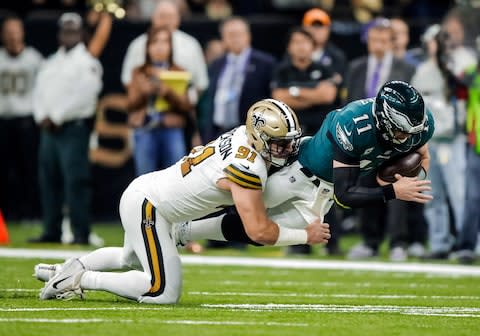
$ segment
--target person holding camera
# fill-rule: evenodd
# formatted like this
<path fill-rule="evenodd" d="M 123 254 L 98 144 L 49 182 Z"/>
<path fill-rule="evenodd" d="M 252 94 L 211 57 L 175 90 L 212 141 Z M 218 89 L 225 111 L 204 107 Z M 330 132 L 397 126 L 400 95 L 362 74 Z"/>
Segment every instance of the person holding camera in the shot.
<path fill-rule="evenodd" d="M 186 128 L 193 126 L 193 107 L 189 98 L 188 83 L 173 85 L 171 80 L 161 79 L 164 74 L 168 73 L 182 76 L 186 80 L 190 74 L 176 65 L 173 61 L 172 34 L 167 28 L 153 28 L 148 32 L 146 54 L 146 63 L 134 69 L 132 79 L 128 87 L 128 98 L 129 124 L 135 128 L 134 139 L 135 143 L 134 156 L 137 176 L 170 166 L 187 153 Z M 177 86 L 184 86 L 182 89 Z"/>
<path fill-rule="evenodd" d="M 426 103 L 433 112 L 436 123 L 436 131 L 430 143 L 430 151 L 431 157 L 429 177 L 432 182 L 433 201 L 426 206 L 425 213 L 429 228 L 430 253 L 426 255 L 426 259 L 447 259 L 455 241 L 451 233 L 455 225 L 458 231 L 463 223 L 463 207 L 465 196 L 465 137 L 459 124 L 458 117 L 460 109 L 452 103 L 459 100 L 456 96 L 459 85 L 458 74 L 455 74 L 455 59 L 452 46 L 452 39 L 445 29 L 437 24 L 429 27 L 423 35 L 422 39 L 428 58 L 420 64 L 412 80 L 412 84 L 423 94 Z"/>

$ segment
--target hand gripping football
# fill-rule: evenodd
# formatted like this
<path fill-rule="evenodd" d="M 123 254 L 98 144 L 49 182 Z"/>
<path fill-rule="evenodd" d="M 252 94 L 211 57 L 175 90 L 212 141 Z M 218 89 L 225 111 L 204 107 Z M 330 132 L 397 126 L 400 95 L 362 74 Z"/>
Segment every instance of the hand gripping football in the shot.
<path fill-rule="evenodd" d="M 421 172 L 422 168 L 421 164 L 422 162 L 422 156 L 417 152 L 411 152 L 401 156 L 396 157 L 384 162 L 379 168 L 378 173 L 378 177 L 383 181 L 392 183 L 396 182 L 395 174 L 399 174 L 403 176 L 410 177 L 416 177 Z"/>

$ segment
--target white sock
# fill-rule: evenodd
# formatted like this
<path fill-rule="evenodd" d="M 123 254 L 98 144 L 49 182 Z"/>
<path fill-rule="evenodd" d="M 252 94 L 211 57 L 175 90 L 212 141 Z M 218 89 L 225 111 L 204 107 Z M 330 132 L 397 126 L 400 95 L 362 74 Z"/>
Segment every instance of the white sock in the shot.
<path fill-rule="evenodd" d="M 111 272 L 106 272 L 86 271 L 82 276 L 80 283 L 81 289 L 94 290 L 100 290 L 107 291 L 114 294 L 131 299 L 138 300 L 141 296 L 149 291 L 151 287 L 151 280 L 149 275 L 143 272 L 135 270 L 119 273 Z"/>
<path fill-rule="evenodd" d="M 121 269 L 124 267 L 123 262 L 123 247 L 104 247 L 96 250 L 86 255 L 79 258 L 80 262 L 84 265 L 87 270 L 96 271 L 108 270 L 117 269 Z"/>
<path fill-rule="evenodd" d="M 185 230 L 186 232 L 185 237 L 187 241 L 194 240 L 207 239 L 221 241 L 227 241 L 223 235 L 221 226 L 222 220 L 225 214 L 219 216 L 205 219 L 188 222 L 189 230 Z"/>

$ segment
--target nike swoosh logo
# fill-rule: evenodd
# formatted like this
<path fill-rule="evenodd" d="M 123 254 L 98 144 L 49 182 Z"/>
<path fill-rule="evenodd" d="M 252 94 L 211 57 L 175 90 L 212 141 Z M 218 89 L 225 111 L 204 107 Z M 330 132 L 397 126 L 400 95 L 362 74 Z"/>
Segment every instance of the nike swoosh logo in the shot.
<path fill-rule="evenodd" d="M 241 166 L 248 170 L 249 168 L 249 166 L 242 164 L 240 164 Z"/>
<path fill-rule="evenodd" d="M 65 278 L 64 278 L 56 282 L 52 285 L 54 287 L 52 288 L 58 289 L 57 286 L 57 285 L 66 280 L 70 278 L 70 276 Z"/>
<path fill-rule="evenodd" d="M 347 130 L 345 127 L 345 125 L 344 128 L 343 128 L 347 136 L 351 136 L 352 132 L 351 130 L 350 132 L 348 131 Z"/>

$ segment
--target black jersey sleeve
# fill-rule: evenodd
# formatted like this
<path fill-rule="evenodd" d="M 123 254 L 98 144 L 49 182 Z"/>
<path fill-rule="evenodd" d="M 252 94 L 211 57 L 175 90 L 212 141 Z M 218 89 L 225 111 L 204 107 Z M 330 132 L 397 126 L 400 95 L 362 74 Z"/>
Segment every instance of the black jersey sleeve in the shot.
<path fill-rule="evenodd" d="M 378 203 L 382 203 L 395 198 L 394 190 L 392 183 L 385 186 L 371 187 L 366 187 L 359 185 L 359 177 L 360 173 L 359 162 L 357 161 L 358 165 L 352 166 L 353 163 L 351 158 L 346 162 L 344 153 L 337 147 L 334 151 L 334 160 L 351 166 L 347 167 L 341 167 L 333 168 L 334 196 L 335 202 L 340 206 L 347 209 L 362 207 Z"/>

